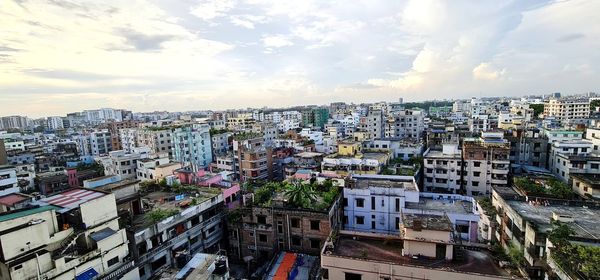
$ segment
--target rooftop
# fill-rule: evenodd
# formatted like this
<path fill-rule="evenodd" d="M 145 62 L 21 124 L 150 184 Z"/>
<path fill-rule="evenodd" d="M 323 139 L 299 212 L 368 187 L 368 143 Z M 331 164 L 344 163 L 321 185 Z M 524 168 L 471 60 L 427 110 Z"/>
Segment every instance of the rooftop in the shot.
<path fill-rule="evenodd" d="M 354 183 L 352 187 L 355 188 L 363 188 L 365 189 L 371 187 L 401 188 L 410 191 L 419 191 L 414 180 L 414 177 L 410 176 L 381 175 L 356 175 L 355 173 L 352 177 Z"/>
<path fill-rule="evenodd" d="M 332 255 L 335 256 L 359 259 L 366 259 L 377 262 L 393 263 L 401 265 L 423 267 L 431 269 L 447 269 L 468 273 L 475 273 L 502 276 L 508 276 L 508 273 L 497 266 L 496 263 L 490 255 L 482 251 L 475 251 L 465 250 L 465 259 L 462 261 L 449 261 L 424 258 L 413 258 L 402 255 L 403 241 L 398 239 L 381 238 L 357 237 L 346 235 L 341 235 L 338 240 Z"/>
<path fill-rule="evenodd" d="M 403 227 L 408 228 L 415 230 L 425 229 L 426 230 L 445 231 L 452 232 L 452 224 L 448 217 L 445 215 L 440 216 L 436 215 L 431 215 L 403 214 L 402 219 Z M 420 225 L 416 224 L 420 221 Z"/>
<path fill-rule="evenodd" d="M 420 196 L 419 202 L 406 202 L 406 209 L 418 209 L 451 213 L 462 214 L 473 214 L 473 205 L 472 201 L 457 199 L 448 198 L 428 197 Z M 440 196 L 444 196 L 443 194 L 439 194 Z"/>
<path fill-rule="evenodd" d="M 592 187 L 600 187 L 600 174 L 592 174 L 576 173 L 572 173 L 569 175 L 573 178 L 576 178 L 588 184 L 592 185 Z"/>
<path fill-rule="evenodd" d="M 33 208 L 21 209 L 14 211 L 1 213 L 0 216 L 0 222 L 2 222 L 27 216 L 47 211 L 60 209 L 61 208 L 50 205 L 46 205 L 48 206 L 36 206 Z"/>
<path fill-rule="evenodd" d="M 0 197 L 0 204 L 3 205 L 8 206 L 12 206 L 17 203 L 32 199 L 32 197 L 25 195 L 17 193 L 12 193 L 14 194 L 11 194 Z"/>
<path fill-rule="evenodd" d="M 456 159 L 460 159 L 461 157 L 461 155 L 460 150 L 458 153 L 454 154 L 445 154 L 441 151 L 435 150 L 429 150 L 429 152 L 425 155 L 424 156 L 428 158 L 437 158 Z"/>
<path fill-rule="evenodd" d="M 64 213 L 76 208 L 81 204 L 98 198 L 106 195 L 108 195 L 104 192 L 88 189 L 79 188 L 77 189 L 72 189 L 65 192 L 54 195 L 37 201 L 36 204 L 43 205 L 52 205 L 61 208 L 56 212 Z"/>
<path fill-rule="evenodd" d="M 544 232 L 551 230 L 552 228 L 551 220 L 554 213 L 565 216 L 576 217 L 575 221 L 569 224 L 571 228 L 575 231 L 575 237 L 587 239 L 600 240 L 600 209 L 594 209 L 574 206 L 554 205 L 544 206 L 543 204 L 537 205 L 523 201 L 509 201 L 511 200 L 505 202 L 515 211 L 526 220 L 531 222 L 536 225 L 539 231 Z"/>

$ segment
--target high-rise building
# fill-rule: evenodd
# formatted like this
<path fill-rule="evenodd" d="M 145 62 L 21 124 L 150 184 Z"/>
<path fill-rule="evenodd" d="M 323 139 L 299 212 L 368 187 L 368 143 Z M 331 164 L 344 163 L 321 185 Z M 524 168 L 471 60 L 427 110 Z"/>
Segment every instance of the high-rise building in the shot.
<path fill-rule="evenodd" d="M 184 165 L 190 165 L 194 169 L 207 168 L 212 161 L 212 150 L 210 132 L 210 126 L 205 124 L 190 124 L 172 128 L 171 135 L 173 146 L 173 158 Z"/>
<path fill-rule="evenodd" d="M 589 99 L 577 100 L 570 100 L 550 99 L 544 103 L 544 117 L 553 117 L 557 120 L 562 122 L 573 123 L 581 123 L 586 122 L 589 117 L 590 113 L 590 103 Z"/>
<path fill-rule="evenodd" d="M 510 168 L 509 153 L 510 155 L 510 146 L 507 140 L 503 138 L 503 132 L 483 132 L 480 138 L 467 138 L 463 140 L 463 178 L 466 194 L 472 196 L 487 195 L 491 194 L 492 187 L 503 187 L 508 185 L 508 175 Z"/>
<path fill-rule="evenodd" d="M 52 130 L 56 130 L 63 129 L 64 127 L 63 121 L 62 117 L 56 116 L 52 116 L 47 118 L 47 123 L 46 125 L 47 129 Z"/>
<path fill-rule="evenodd" d="M 233 149 L 235 161 L 237 162 L 236 171 L 238 177 L 240 181 L 251 181 L 271 179 L 273 175 L 272 150 L 265 145 L 263 135 L 256 133 L 244 133 L 235 136 L 233 142 Z"/>

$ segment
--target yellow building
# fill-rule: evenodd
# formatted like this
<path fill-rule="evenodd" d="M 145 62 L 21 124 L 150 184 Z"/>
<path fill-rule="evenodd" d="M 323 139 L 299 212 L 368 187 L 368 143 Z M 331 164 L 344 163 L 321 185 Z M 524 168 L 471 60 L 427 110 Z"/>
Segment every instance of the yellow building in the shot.
<path fill-rule="evenodd" d="M 340 142 L 338 145 L 338 153 L 336 153 L 340 156 L 360 156 L 362 148 L 362 146 L 360 142 Z"/>

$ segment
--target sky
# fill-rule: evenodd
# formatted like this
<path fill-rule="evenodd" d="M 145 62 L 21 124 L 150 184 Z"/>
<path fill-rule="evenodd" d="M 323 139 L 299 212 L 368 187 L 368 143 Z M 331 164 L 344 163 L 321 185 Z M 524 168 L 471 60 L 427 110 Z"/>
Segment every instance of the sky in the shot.
<path fill-rule="evenodd" d="M 600 1 L 532 1 L 388 0 L 345 1 L 217 0 L 180 0 L 176 1 L 130 0 L 87 1 L 83 0 L 1 0 L 0 5 L 0 115 L 47 116 L 103 107 L 124 108 L 139 112 L 159 110 L 180 111 L 256 107 L 278 107 L 335 102 L 411 101 L 492 96 L 517 96 L 558 92 L 569 94 L 597 91 L 600 80 Z"/>

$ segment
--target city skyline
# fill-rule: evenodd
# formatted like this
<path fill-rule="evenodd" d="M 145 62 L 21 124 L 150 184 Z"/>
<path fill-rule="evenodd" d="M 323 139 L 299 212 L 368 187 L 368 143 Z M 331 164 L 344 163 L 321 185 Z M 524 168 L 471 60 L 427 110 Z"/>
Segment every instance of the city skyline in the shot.
<path fill-rule="evenodd" d="M 174 5 L 155 1 L 120 2 L 8 1 L 0 3 L 0 25 L 9 26 L 0 41 L 0 106 L 4 115 L 49 116 L 102 107 L 125 108 L 135 111 L 167 111 L 214 110 L 253 107 L 287 107 L 295 105 L 322 104 L 338 101 L 355 102 L 395 101 L 402 97 L 405 101 L 496 96 L 518 96 L 559 92 L 569 94 L 595 91 L 600 56 L 597 52 L 600 30 L 592 13 L 600 8 L 600 3 L 592 1 L 462 2 L 420 1 L 345 3 L 245 1 L 191 1 Z"/>

